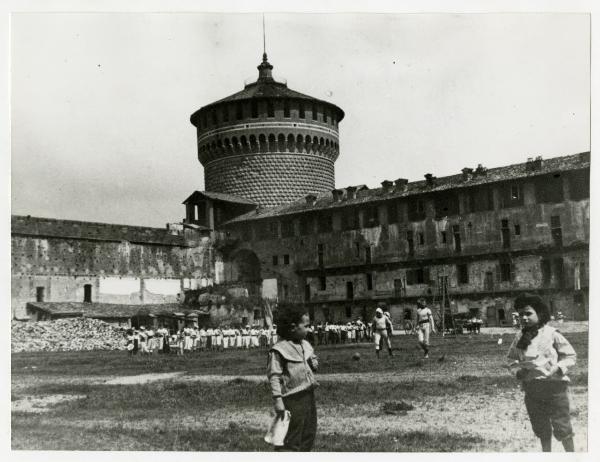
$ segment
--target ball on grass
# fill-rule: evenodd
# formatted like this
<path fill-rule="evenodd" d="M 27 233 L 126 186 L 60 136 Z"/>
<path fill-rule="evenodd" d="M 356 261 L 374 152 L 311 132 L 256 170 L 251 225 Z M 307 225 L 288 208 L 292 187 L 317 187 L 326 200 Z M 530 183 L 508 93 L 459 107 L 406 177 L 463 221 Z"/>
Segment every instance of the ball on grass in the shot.
<path fill-rule="evenodd" d="M 361 357 L 360 353 L 357 352 L 353 354 L 352 357 L 353 360 L 357 361 L 361 359 Z"/>
<path fill-rule="evenodd" d="M 503 339 L 501 338 L 499 338 L 497 344 L 500 345 L 503 343 Z"/>

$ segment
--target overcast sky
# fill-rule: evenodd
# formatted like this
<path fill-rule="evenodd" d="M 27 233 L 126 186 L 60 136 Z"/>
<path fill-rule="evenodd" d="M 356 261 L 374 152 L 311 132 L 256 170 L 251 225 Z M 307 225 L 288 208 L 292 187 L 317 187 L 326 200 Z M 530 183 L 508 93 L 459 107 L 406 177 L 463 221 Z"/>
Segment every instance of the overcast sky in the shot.
<path fill-rule="evenodd" d="M 589 16 L 573 14 L 397 15 L 357 14 L 266 14 L 267 50 L 275 75 L 287 78 L 289 88 L 335 103 L 347 113 L 340 125 L 340 156 L 336 164 L 336 186 L 363 184 L 377 188 L 382 180 L 403 177 L 419 181 L 427 171 L 439 176 L 458 173 L 464 166 L 475 167 L 479 162 L 490 167 L 525 161 L 530 156 L 552 157 L 590 150 L 590 45 Z M 256 14 L 54 14 L 13 14 L 11 26 L 12 103 L 12 213 L 71 219 L 155 226 L 181 220 L 185 212 L 181 203 L 193 190 L 203 190 L 203 170 L 198 161 L 194 130 L 188 116 L 200 107 L 242 89 L 245 79 L 255 79 L 262 52 L 262 18 Z"/>

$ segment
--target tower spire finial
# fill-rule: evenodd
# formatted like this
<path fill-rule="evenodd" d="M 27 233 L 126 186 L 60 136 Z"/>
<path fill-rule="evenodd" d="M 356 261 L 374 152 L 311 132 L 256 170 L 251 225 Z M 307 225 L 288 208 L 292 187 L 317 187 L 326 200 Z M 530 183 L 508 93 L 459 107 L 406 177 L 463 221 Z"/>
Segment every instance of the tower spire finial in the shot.
<path fill-rule="evenodd" d="M 261 64 L 257 67 L 259 71 L 259 76 L 258 81 L 272 81 L 273 79 L 271 72 L 273 66 L 269 63 L 267 59 L 266 46 L 266 37 L 265 20 L 265 16 L 263 12 L 263 56 Z"/>

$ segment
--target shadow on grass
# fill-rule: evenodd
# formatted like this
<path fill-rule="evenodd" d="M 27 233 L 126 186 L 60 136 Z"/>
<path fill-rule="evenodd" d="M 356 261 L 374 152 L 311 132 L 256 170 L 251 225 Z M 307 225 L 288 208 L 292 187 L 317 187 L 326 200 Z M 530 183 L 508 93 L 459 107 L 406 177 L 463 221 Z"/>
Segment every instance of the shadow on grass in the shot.
<path fill-rule="evenodd" d="M 112 428 L 99 427 L 81 428 L 67 425 L 45 426 L 37 425 L 31 421 L 27 423 L 13 421 L 12 430 L 12 450 L 62 450 L 173 451 L 272 451 L 272 447 L 263 442 L 264 430 L 237 426 L 234 431 L 212 430 L 188 430 L 181 428 L 158 427 L 140 430 L 125 429 L 117 424 Z M 406 433 L 393 432 L 375 437 L 370 436 L 335 434 L 317 435 L 314 450 L 324 452 L 455 452 L 480 450 L 491 442 L 470 434 L 456 434 L 432 432 L 410 432 Z"/>

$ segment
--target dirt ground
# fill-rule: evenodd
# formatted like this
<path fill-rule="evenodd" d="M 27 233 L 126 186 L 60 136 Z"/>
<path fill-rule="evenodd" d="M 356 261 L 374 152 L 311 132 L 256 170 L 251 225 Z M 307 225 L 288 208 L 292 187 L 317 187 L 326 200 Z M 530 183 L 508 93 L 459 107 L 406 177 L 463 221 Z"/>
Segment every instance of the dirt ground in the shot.
<path fill-rule="evenodd" d="M 218 353 L 185 359 L 184 368 L 173 372 L 169 358 L 132 359 L 120 352 L 101 352 L 60 356 L 62 366 L 43 366 L 52 362 L 51 355 L 13 355 L 12 392 L 12 449 L 165 450 L 267 451 L 271 449 L 261 440 L 271 420 L 269 392 L 264 374 L 255 373 L 264 368 L 266 351 Z M 321 451 L 383 451 L 528 452 L 539 451 L 538 443 L 532 434 L 519 385 L 502 366 L 508 345 L 499 346 L 495 337 L 483 334 L 449 341 L 438 339 L 431 345 L 436 352 L 428 362 L 420 360 L 412 338 L 405 336 L 394 339 L 395 357 L 376 360 L 369 345 L 344 345 L 317 347 L 324 372 L 318 375 L 320 386 L 317 390 L 319 430 L 315 449 Z M 566 334 L 578 353 L 578 364 L 571 372 L 571 413 L 577 452 L 587 449 L 587 333 Z M 415 407 L 404 415 L 391 415 L 381 411 L 384 404 L 403 400 Z M 88 369 L 100 369 L 107 362 L 115 365 L 116 374 L 81 374 Z M 236 364 L 237 374 L 225 366 L 228 361 Z M 351 361 L 355 351 L 361 351 L 361 361 Z M 146 373 L 122 374 L 124 369 Z M 563 451 L 559 443 L 555 442 L 554 450 Z M 229 434 L 240 435 L 235 440 Z"/>

